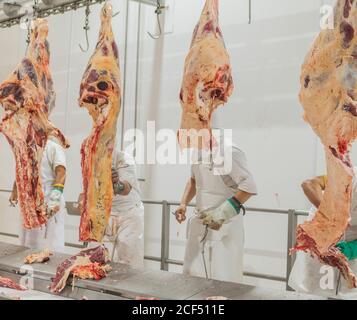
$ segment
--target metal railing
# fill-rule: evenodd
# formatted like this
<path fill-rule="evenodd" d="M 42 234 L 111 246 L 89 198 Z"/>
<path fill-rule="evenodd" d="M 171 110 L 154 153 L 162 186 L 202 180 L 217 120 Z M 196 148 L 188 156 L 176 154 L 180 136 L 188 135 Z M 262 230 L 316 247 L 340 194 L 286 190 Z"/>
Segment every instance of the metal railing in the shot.
<path fill-rule="evenodd" d="M 292 290 L 288 285 L 288 281 L 295 259 L 295 254 L 289 255 L 289 249 L 293 247 L 296 241 L 295 231 L 298 223 L 298 216 L 308 216 L 309 213 L 306 211 L 290 209 L 279 209 L 257 208 L 246 207 L 246 212 L 258 213 L 277 214 L 287 216 L 287 230 L 286 273 L 286 277 L 250 272 L 244 272 L 245 276 L 276 281 L 286 282 L 286 290 Z M 145 255 L 144 259 L 151 261 L 160 262 L 160 270 L 169 271 L 169 265 L 176 265 L 183 266 L 183 261 L 170 259 L 170 234 L 171 206 L 178 206 L 181 204 L 176 201 L 165 201 L 144 200 L 143 203 L 147 205 L 162 205 L 161 216 L 162 221 L 161 228 L 161 239 L 160 256 L 158 257 Z M 79 216 L 80 214 L 76 202 L 66 202 L 66 207 L 68 215 L 73 216 Z M 84 245 L 66 242 L 64 246 L 78 248 L 86 248 L 86 243 Z M 4 232 L 0 232 L 0 236 L 3 236 L 17 238 L 18 235 Z M 9 190 L 4 190 L 0 189 L 0 192 L 12 192 Z M 190 207 L 195 207 L 194 203 L 187 205 Z"/>
<path fill-rule="evenodd" d="M 246 212 L 276 214 L 288 216 L 287 244 L 286 263 L 286 276 L 282 277 L 258 273 L 248 272 L 244 272 L 245 277 L 246 276 L 276 281 L 281 281 L 286 283 L 286 290 L 292 290 L 288 285 L 288 281 L 295 259 L 295 254 L 290 255 L 288 250 L 294 246 L 296 239 L 295 232 L 298 222 L 298 216 L 308 216 L 309 212 L 300 210 L 288 209 L 289 210 L 278 209 L 256 208 L 246 207 Z M 170 228 L 171 210 L 171 206 L 179 206 L 181 203 L 174 201 L 161 201 L 143 200 L 144 204 L 158 205 L 162 205 L 162 216 L 161 239 L 161 257 L 156 257 L 146 256 L 145 259 L 160 262 L 161 266 L 161 270 L 168 270 L 170 264 L 179 265 L 183 266 L 183 261 L 173 260 L 169 258 L 170 254 Z M 196 204 L 190 204 L 189 207 L 194 207 Z"/>

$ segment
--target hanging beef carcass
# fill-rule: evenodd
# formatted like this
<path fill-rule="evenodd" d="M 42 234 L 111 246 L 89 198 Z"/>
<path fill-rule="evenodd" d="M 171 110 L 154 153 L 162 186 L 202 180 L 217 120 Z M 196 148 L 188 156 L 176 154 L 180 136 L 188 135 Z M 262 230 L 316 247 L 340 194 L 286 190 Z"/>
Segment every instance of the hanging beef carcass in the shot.
<path fill-rule="evenodd" d="M 27 54 L 18 67 L 5 82 L 0 85 L 0 103 L 5 110 L 0 129 L 7 139 L 15 155 L 16 167 L 16 182 L 20 208 L 23 218 L 25 228 L 30 229 L 36 228 L 46 223 L 48 219 L 40 175 L 40 167 L 44 149 L 49 136 L 55 137 L 64 148 L 70 146 L 60 131 L 49 122 L 48 115 L 55 102 L 55 95 L 49 65 L 50 52 L 47 40 L 48 30 L 47 20 L 37 19 L 32 24 L 30 41 Z"/>
<path fill-rule="evenodd" d="M 354 174 L 349 155 L 351 144 L 357 137 L 357 8 L 357 0 L 338 0 L 334 9 L 334 29 L 322 30 L 313 45 L 305 60 L 302 68 L 300 100 L 304 108 L 306 120 L 320 138 L 325 148 L 327 167 L 328 183 L 322 201 L 313 220 L 299 225 L 297 231 L 297 243 L 294 250 L 302 250 L 310 253 L 323 263 L 338 268 L 350 287 L 357 287 L 357 280 L 350 267 L 346 258 L 335 246 L 342 238 L 349 225 L 350 219 L 352 182 Z"/>
<path fill-rule="evenodd" d="M 90 60 L 81 83 L 79 105 L 86 108 L 93 119 L 93 127 L 90 136 L 83 142 L 81 150 L 82 160 L 83 194 L 80 229 L 80 241 L 101 241 L 110 216 L 113 193 L 111 177 L 112 155 L 115 141 L 117 121 L 120 110 L 121 99 L 120 76 L 118 52 L 111 26 L 112 6 L 107 2 L 102 9 L 101 18 L 101 28 L 97 45 L 95 51 Z"/>
<path fill-rule="evenodd" d="M 64 261 L 58 266 L 55 277 L 52 279 L 51 290 L 53 292 L 59 293 L 64 289 L 67 283 L 67 280 L 71 274 L 75 276 L 79 277 L 83 279 L 93 279 L 98 280 L 104 278 L 111 269 L 107 264 L 110 261 L 107 249 L 103 246 L 98 246 L 98 247 L 90 249 L 83 250 L 79 253 Z"/>
<path fill-rule="evenodd" d="M 194 32 L 190 50 L 185 62 L 184 73 L 180 97 L 182 108 L 181 128 L 178 134 L 179 143 L 182 148 L 196 147 L 201 148 L 210 148 L 212 144 L 211 137 L 211 129 L 210 125 L 212 114 L 216 108 L 226 102 L 232 93 L 234 88 L 229 55 L 226 49 L 219 23 L 219 7 L 218 0 L 206 0 L 206 3 Z M 198 138 L 202 136 L 203 140 Z"/>

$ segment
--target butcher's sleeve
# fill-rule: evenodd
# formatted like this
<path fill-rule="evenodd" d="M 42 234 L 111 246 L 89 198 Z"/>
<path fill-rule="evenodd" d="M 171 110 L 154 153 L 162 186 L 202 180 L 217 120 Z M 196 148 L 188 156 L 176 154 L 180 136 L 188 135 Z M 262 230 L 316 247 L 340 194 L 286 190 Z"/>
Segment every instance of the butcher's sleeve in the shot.
<path fill-rule="evenodd" d="M 66 160 L 65 151 L 63 147 L 57 143 L 51 142 L 48 147 L 49 148 L 48 152 L 49 156 L 50 164 L 53 171 L 59 166 L 62 166 L 66 168 Z"/>
<path fill-rule="evenodd" d="M 253 177 L 248 167 L 247 160 L 244 152 L 238 149 L 234 149 L 232 153 L 232 170 L 230 176 L 236 184 L 238 189 L 245 192 L 255 195 L 257 194 L 257 187 Z"/>
<path fill-rule="evenodd" d="M 137 183 L 137 175 L 136 164 L 134 158 L 127 154 L 113 158 L 115 159 L 113 165 L 114 169 L 118 172 L 119 178 L 121 181 L 125 181 L 129 182 L 131 186 L 135 186 Z"/>

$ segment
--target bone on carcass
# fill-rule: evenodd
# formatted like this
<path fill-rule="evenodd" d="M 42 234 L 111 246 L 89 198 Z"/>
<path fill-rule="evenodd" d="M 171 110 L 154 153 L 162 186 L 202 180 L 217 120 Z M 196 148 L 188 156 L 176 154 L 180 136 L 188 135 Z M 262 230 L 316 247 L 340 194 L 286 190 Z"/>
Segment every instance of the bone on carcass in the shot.
<path fill-rule="evenodd" d="M 190 50 L 185 60 L 184 73 L 180 97 L 182 112 L 181 127 L 178 133 L 178 138 L 181 148 L 188 148 L 192 147 L 208 149 L 212 147 L 211 128 L 210 124 L 212 115 L 215 109 L 219 106 L 227 102 L 232 93 L 234 88 L 229 54 L 226 49 L 222 33 L 219 24 L 219 7 L 218 0 L 206 0 L 206 3 L 194 32 Z"/>
<path fill-rule="evenodd" d="M 335 28 L 323 30 L 319 34 L 306 58 L 302 68 L 300 99 L 305 111 L 304 117 L 319 137 L 325 148 L 327 167 L 328 183 L 321 204 L 312 221 L 307 221 L 297 227 L 297 242 L 293 251 L 302 250 L 316 257 L 323 263 L 338 268 L 345 279 L 350 288 L 357 287 L 357 280 L 346 258 L 335 246 L 342 238 L 346 230 L 349 226 L 351 205 L 352 182 L 354 175 L 349 155 L 351 144 L 357 137 L 357 14 L 357 0 L 338 0 L 334 9 L 334 18 Z"/>
<path fill-rule="evenodd" d="M 14 282 L 13 280 L 6 278 L 0 276 L 0 287 L 8 288 L 16 290 L 23 291 L 27 290 L 28 289 Z"/>
<path fill-rule="evenodd" d="M 23 218 L 24 227 L 28 229 L 36 228 L 46 223 L 48 219 L 46 212 L 46 206 L 42 189 L 40 167 L 44 149 L 49 137 L 56 140 L 65 147 L 70 147 L 63 134 L 48 120 L 48 115 L 55 102 L 55 95 L 49 65 L 50 52 L 47 40 L 48 30 L 47 20 L 37 19 L 32 24 L 30 41 L 27 54 L 18 67 L 0 86 L 0 103 L 5 110 L 0 129 L 7 139 L 14 153 L 16 165 L 16 183 L 20 208 Z"/>
<path fill-rule="evenodd" d="M 31 254 L 27 256 L 24 260 L 25 264 L 42 263 L 44 263 L 50 260 L 50 256 L 54 254 L 48 249 L 44 249 L 43 251 Z"/>
<path fill-rule="evenodd" d="M 120 76 L 118 52 L 111 26 L 112 6 L 107 2 L 102 9 L 101 18 L 101 28 L 98 43 L 86 70 L 81 83 L 79 105 L 88 109 L 89 113 L 93 119 L 93 127 L 90 136 L 84 140 L 81 149 L 82 160 L 83 196 L 81 210 L 80 241 L 96 241 L 101 242 L 110 216 L 113 193 L 113 189 L 111 177 L 112 155 L 115 141 L 117 121 L 120 110 L 121 99 Z"/>
<path fill-rule="evenodd" d="M 67 283 L 67 280 L 71 274 L 75 273 L 75 276 L 79 277 L 83 279 L 94 279 L 98 280 L 106 276 L 106 275 L 110 270 L 110 266 L 105 265 L 110 261 L 109 256 L 107 249 L 103 246 L 97 246 L 99 247 L 83 250 L 76 255 L 69 258 L 64 261 L 58 266 L 55 277 L 52 280 L 51 291 L 57 293 L 61 292 L 65 287 Z"/>

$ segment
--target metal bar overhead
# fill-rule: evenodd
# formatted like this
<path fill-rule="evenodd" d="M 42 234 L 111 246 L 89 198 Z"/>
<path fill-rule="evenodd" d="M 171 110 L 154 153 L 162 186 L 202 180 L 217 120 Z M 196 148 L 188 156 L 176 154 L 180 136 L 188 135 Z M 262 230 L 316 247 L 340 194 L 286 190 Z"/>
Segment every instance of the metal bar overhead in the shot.
<path fill-rule="evenodd" d="M 107 0 L 55 0 L 52 5 L 45 5 L 43 2 L 35 6 L 36 16 L 42 18 L 47 17 L 51 15 L 63 14 L 70 11 L 74 11 L 80 8 L 86 7 L 88 4 L 91 6 L 95 4 L 101 4 Z M 8 28 L 21 23 L 21 19 L 27 14 L 25 13 L 21 13 L 13 17 L 8 17 L 0 18 L 0 28 Z M 157 6 L 157 0 L 130 0 L 133 1 L 153 6 Z M 29 4 L 34 3 L 33 1 L 28 1 L 22 4 Z"/>

